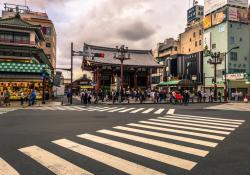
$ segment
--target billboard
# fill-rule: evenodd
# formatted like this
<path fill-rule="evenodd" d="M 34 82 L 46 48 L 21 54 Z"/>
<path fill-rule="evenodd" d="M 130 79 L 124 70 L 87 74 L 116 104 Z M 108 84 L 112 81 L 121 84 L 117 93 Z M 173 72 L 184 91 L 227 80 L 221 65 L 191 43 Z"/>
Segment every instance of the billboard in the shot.
<path fill-rule="evenodd" d="M 197 16 L 196 11 L 196 7 L 195 6 L 191 8 L 190 8 L 187 13 L 188 17 L 187 15 L 187 21 L 189 22 L 195 19 L 196 19 Z"/>
<path fill-rule="evenodd" d="M 244 9 L 233 7 L 229 7 L 228 10 L 228 20 L 232 21 L 236 21 L 245 23 L 249 23 L 249 13 L 248 9 Z"/>
<path fill-rule="evenodd" d="M 212 25 L 212 21 L 211 14 L 210 14 L 206 16 L 205 16 L 203 20 L 203 28 L 206 29 L 210 28 Z"/>
<path fill-rule="evenodd" d="M 248 0 L 204 0 L 204 14 L 206 15 L 226 5 L 229 5 L 241 7 L 246 7 L 247 9 L 248 5 Z"/>
<path fill-rule="evenodd" d="M 237 10 L 238 14 L 238 18 L 240 22 L 249 23 L 248 14 L 248 10 L 246 9 L 240 9 L 238 8 Z"/>
<path fill-rule="evenodd" d="M 236 7 L 229 7 L 228 10 L 228 20 L 233 21 L 238 21 L 238 11 Z"/>
<path fill-rule="evenodd" d="M 227 10 L 225 7 L 224 9 L 217 11 L 213 13 L 212 14 L 212 25 L 217 25 L 226 21 L 227 19 Z"/>

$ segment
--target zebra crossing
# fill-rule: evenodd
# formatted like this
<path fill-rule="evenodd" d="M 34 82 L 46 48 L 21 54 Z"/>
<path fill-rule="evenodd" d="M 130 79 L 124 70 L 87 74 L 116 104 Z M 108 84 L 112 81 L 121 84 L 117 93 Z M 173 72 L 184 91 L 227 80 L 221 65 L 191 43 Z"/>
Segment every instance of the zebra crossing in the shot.
<path fill-rule="evenodd" d="M 250 111 L 250 104 L 248 103 L 225 103 L 227 104 L 223 104 L 214 106 L 206 107 L 205 109 L 223 110 L 227 111 L 231 110 L 229 111 Z"/>
<path fill-rule="evenodd" d="M 246 120 L 239 120 L 199 116 L 173 114 L 160 117 L 151 118 L 147 120 L 138 121 L 137 123 L 131 123 L 121 126 L 116 126 L 110 129 L 103 129 L 90 133 L 85 133 L 76 135 L 77 141 L 73 139 L 62 138 L 49 142 L 64 149 L 71 151 L 90 160 L 102 163 L 108 169 L 113 168 L 127 174 L 138 175 L 142 174 L 149 175 L 158 175 L 169 174 L 169 168 L 180 169 L 185 172 L 191 171 L 199 163 L 222 142 L 240 127 Z M 38 145 L 34 145 L 18 149 L 19 152 L 25 155 L 31 160 L 33 160 L 55 174 L 60 175 L 70 174 L 71 175 L 91 175 L 96 174 L 82 164 L 80 165 L 61 157 L 47 148 L 46 149 Z M 154 168 L 160 166 L 153 166 L 149 167 L 142 161 L 129 160 L 129 158 L 125 159 L 117 154 L 117 150 L 124 153 L 132 155 L 144 160 L 150 160 L 165 165 L 165 171 Z M 0 157 L 0 175 L 19 175 L 17 170 Z M 121 109 L 120 112 L 131 112 L 136 109 Z M 81 110 L 86 108 L 76 107 L 75 109 Z M 104 147 L 113 150 L 107 152 Z M 105 110 L 109 108 L 97 108 L 100 110 Z M 101 147 L 96 147 L 95 144 L 103 146 Z M 88 145 L 87 142 L 91 142 L 91 146 Z M 163 110 L 157 109 L 158 113 Z M 178 152 L 178 155 L 171 152 Z M 117 110 L 114 106 L 112 110 Z M 137 111 L 142 111 L 140 107 Z M 157 150 L 152 148 L 162 148 Z M 168 152 L 162 152 L 162 149 Z M 80 138 L 81 143 L 78 142 Z"/>
<path fill-rule="evenodd" d="M 17 110 L 18 109 L 12 108 L 0 108 L 0 116 L 3 114 Z"/>
<path fill-rule="evenodd" d="M 150 113 L 155 114 L 167 114 L 167 113 L 169 109 L 165 108 L 151 108 L 153 107 L 148 108 L 144 107 L 145 108 L 126 107 L 107 107 L 89 106 L 53 106 L 51 107 L 34 107 L 26 108 L 24 109 L 35 110 L 39 110 L 48 111 L 46 110 L 55 111 L 87 111 L 91 112 L 95 111 L 98 112 L 102 112 L 115 113 L 115 112 L 120 113 L 124 113 L 137 114 L 135 113 L 148 114 Z M 172 110 L 172 114 L 174 112 L 173 110 L 175 109 L 171 109 L 170 114 Z"/>

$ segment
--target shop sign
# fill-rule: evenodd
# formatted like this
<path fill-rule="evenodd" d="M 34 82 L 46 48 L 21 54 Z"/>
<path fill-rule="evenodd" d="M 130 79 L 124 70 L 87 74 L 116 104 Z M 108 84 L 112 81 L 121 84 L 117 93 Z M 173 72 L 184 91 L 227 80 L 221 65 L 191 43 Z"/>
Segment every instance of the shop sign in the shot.
<path fill-rule="evenodd" d="M 221 10 L 213 13 L 212 16 L 212 25 L 217 25 L 226 21 L 227 19 L 227 9 L 225 8 Z"/>
<path fill-rule="evenodd" d="M 240 80 L 244 79 L 244 73 L 239 73 L 241 74 L 228 74 L 226 75 L 228 80 Z"/>
<path fill-rule="evenodd" d="M 239 20 L 238 17 L 238 11 L 236 7 L 229 7 L 228 12 L 228 19 L 231 21 L 238 21 Z"/>
<path fill-rule="evenodd" d="M 87 82 L 83 82 L 83 81 L 78 84 L 83 85 L 89 85 L 89 83 Z"/>
<path fill-rule="evenodd" d="M 211 27 L 212 26 L 212 22 L 211 15 L 210 13 L 209 15 L 205 16 L 203 21 L 203 25 L 204 29 L 207 29 Z"/>

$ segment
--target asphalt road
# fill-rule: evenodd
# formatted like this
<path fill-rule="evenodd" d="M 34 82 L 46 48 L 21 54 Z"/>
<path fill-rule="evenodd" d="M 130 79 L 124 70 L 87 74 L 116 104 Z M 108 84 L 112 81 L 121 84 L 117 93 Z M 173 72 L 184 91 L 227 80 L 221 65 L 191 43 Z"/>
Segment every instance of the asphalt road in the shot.
<path fill-rule="evenodd" d="M 191 175 L 250 175 L 250 112 L 214 110 L 203 109 L 204 105 L 177 106 L 161 105 L 152 105 L 106 106 L 99 105 L 95 108 L 67 107 L 35 109 L 22 109 L 0 114 L 0 175 L 9 175 L 13 172 L 24 175 L 81 174 L 114 175 L 133 174 L 137 175 L 146 174 Z M 175 109 L 175 115 L 165 115 L 171 107 Z M 145 108 L 139 112 L 131 113 L 141 108 Z"/>

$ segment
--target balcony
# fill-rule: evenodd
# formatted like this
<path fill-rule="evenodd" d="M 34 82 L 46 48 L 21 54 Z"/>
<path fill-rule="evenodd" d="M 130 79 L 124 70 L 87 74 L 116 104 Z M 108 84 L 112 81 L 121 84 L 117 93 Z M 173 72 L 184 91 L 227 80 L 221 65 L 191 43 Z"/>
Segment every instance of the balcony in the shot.
<path fill-rule="evenodd" d="M 0 43 L 9 44 L 16 45 L 14 44 L 21 45 L 32 45 L 33 46 L 37 45 L 34 41 L 22 40 L 15 40 L 17 39 L 14 40 L 10 39 L 6 39 L 0 38 Z"/>

